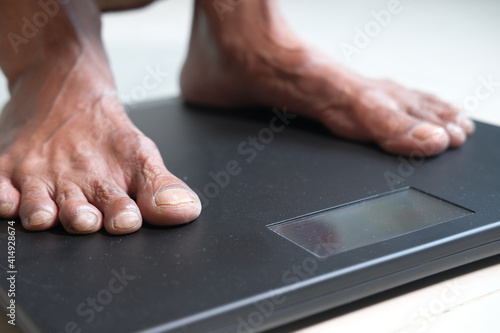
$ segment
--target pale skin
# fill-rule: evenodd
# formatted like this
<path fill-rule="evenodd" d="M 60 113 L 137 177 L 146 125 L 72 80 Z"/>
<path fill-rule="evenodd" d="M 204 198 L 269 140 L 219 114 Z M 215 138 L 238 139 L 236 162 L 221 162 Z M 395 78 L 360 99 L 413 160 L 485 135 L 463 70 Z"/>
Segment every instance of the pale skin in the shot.
<path fill-rule="evenodd" d="M 60 6 L 57 14 L 27 43 L 20 44 L 16 53 L 7 35 L 11 32 L 20 32 L 23 24 L 22 17 L 32 17 L 40 8 L 34 0 L 0 0 L 0 66 L 8 79 L 11 98 L 0 119 L 0 217 L 6 219 L 19 217 L 27 230 L 48 230 L 60 223 L 69 233 L 86 234 L 105 228 L 110 234 L 125 234 L 137 231 L 144 221 L 159 226 L 177 225 L 194 220 L 201 212 L 201 201 L 188 186 L 168 171 L 154 143 L 140 132 L 129 120 L 119 99 L 100 36 L 100 10 L 115 9 L 115 1 L 72 1 Z M 183 97 L 189 102 L 218 107 L 235 107 L 253 105 L 272 107 L 286 105 L 291 113 L 300 114 L 320 121 L 334 133 L 352 140 L 374 142 L 390 153 L 407 155 L 417 151 L 430 156 L 461 145 L 474 130 L 474 123 L 455 108 L 431 95 L 405 88 L 393 82 L 366 79 L 335 63 L 297 38 L 288 27 L 273 0 L 240 1 L 238 6 L 221 21 L 212 0 L 196 0 L 194 18 L 189 50 L 180 80 Z M 138 6 L 123 1 L 120 6 Z"/>

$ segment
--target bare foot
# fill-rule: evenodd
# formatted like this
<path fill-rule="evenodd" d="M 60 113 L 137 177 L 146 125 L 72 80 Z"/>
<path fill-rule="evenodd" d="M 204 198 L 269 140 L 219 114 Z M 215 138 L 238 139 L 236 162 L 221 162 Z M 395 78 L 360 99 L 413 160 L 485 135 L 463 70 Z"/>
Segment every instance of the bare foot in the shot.
<path fill-rule="evenodd" d="M 426 155 L 436 155 L 448 148 L 460 146 L 474 130 L 474 123 L 448 104 L 429 94 L 407 89 L 393 82 L 366 79 L 334 63 L 298 39 L 287 27 L 273 1 L 245 1 L 223 13 L 213 5 L 213 1 L 197 0 L 189 53 L 182 72 L 181 87 L 185 99 L 195 103 L 223 107 L 257 105 L 270 107 L 286 105 L 291 112 L 317 119 L 338 135 L 349 139 L 375 142 L 388 152 L 408 155 L 417 150 Z"/>
<path fill-rule="evenodd" d="M 122 234 L 134 232 L 140 228 L 143 220 L 156 225 L 175 225 L 196 219 L 201 210 L 201 204 L 195 193 L 180 180 L 168 172 L 154 143 L 146 137 L 131 123 L 117 97 L 112 77 L 96 29 L 82 38 L 75 29 L 92 29 L 87 24 L 98 24 L 98 12 L 86 2 L 73 2 L 63 9 L 69 12 L 54 17 L 67 20 L 62 26 L 46 27 L 47 34 L 54 33 L 48 40 L 50 48 L 38 49 L 39 56 L 25 63 L 22 55 L 0 57 L 2 67 L 9 80 L 11 98 L 0 119 L 0 218 L 20 217 L 25 228 L 31 230 L 45 230 L 61 223 L 69 233 L 92 233 L 104 227 L 110 234 Z M 79 37 L 68 44 L 63 39 L 76 37 L 71 32 Z M 70 19 L 82 20 L 70 25 Z M 37 47 L 34 41 L 26 47 Z"/>

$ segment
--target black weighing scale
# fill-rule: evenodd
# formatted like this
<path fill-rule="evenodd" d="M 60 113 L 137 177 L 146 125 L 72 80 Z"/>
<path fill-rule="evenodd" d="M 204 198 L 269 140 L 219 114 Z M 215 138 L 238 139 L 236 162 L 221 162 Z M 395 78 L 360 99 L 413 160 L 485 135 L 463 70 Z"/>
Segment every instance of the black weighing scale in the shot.
<path fill-rule="evenodd" d="M 318 124 L 287 115 L 282 107 L 272 110 L 238 110 L 222 111 L 184 105 L 180 99 L 145 103 L 130 112 L 132 120 L 157 143 L 169 169 L 199 193 L 204 205 L 203 213 L 195 222 L 179 227 L 159 228 L 146 225 L 133 235 L 111 236 L 105 232 L 84 236 L 70 236 L 61 227 L 45 232 L 26 232 L 16 221 L 16 325 L 27 332 L 256 332 L 275 327 L 459 266 L 500 253 L 500 128 L 478 122 L 476 132 L 463 147 L 448 151 L 436 158 L 421 158 L 418 152 L 410 157 L 389 155 L 374 146 L 339 140 Z M 1 221 L 0 256 L 0 295 L 4 312 L 10 300 L 8 294 L 7 221 Z"/>

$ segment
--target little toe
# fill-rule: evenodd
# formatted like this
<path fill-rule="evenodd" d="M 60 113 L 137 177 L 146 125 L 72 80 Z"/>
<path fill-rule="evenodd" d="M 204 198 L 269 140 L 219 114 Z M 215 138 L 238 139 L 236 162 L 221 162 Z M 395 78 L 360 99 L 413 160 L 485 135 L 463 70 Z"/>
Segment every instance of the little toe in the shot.
<path fill-rule="evenodd" d="M 466 135 L 471 135 L 475 130 L 475 124 L 473 120 L 467 116 L 464 112 L 460 112 L 457 116 L 455 120 L 455 123 L 459 126 L 465 131 Z"/>

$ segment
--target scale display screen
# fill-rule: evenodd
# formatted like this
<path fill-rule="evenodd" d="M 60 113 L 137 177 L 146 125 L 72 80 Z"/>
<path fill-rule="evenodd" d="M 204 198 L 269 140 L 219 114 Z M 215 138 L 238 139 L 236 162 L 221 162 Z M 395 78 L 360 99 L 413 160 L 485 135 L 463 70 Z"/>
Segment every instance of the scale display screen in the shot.
<path fill-rule="evenodd" d="M 319 257 L 325 257 L 376 243 L 434 225 L 469 215 L 475 212 L 430 195 L 413 188 L 408 188 L 399 191 L 393 192 L 302 217 L 267 226 L 273 231 L 308 251 Z"/>

